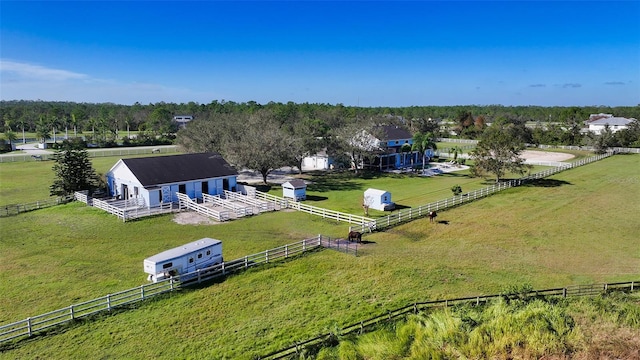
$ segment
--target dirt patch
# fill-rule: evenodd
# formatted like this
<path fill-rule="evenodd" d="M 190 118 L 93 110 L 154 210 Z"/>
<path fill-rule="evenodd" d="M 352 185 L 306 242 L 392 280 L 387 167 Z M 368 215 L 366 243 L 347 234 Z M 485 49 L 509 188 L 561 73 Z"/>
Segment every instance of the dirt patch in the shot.
<path fill-rule="evenodd" d="M 526 160 L 545 161 L 556 162 L 565 161 L 575 157 L 574 155 L 565 153 L 551 152 L 540 151 L 530 150 L 526 150 L 521 153 L 520 157 Z"/>
<path fill-rule="evenodd" d="M 184 211 L 178 213 L 174 215 L 173 222 L 183 225 L 216 225 L 221 223 L 210 218 L 192 211 Z"/>

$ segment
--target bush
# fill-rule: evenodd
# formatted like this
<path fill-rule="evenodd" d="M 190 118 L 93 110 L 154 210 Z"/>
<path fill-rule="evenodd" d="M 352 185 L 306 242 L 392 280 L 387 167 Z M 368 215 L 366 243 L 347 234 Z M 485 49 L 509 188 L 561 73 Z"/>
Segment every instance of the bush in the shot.
<path fill-rule="evenodd" d="M 451 189 L 452 193 L 453 191 L 454 196 L 457 196 L 461 194 L 462 193 L 462 189 L 460 185 L 456 184 Z"/>

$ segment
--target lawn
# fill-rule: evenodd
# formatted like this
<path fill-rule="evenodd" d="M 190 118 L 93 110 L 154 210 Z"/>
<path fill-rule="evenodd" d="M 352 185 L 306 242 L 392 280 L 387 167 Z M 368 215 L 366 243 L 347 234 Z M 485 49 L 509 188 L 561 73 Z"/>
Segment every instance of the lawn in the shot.
<path fill-rule="evenodd" d="M 54 173 L 52 169 L 55 161 L 30 161 L 26 162 L 18 162 L 0 163 L 0 206 L 11 204 L 22 204 L 49 199 L 49 187 L 53 183 Z M 100 157 L 90 158 L 96 172 L 100 174 L 104 174 L 121 158 L 128 158 L 152 156 L 158 156 L 158 154 L 149 154 L 147 155 L 134 155 L 114 157 Z"/>
<path fill-rule="evenodd" d="M 439 219 L 449 221 L 448 225 L 419 220 L 385 231 L 366 235 L 358 257 L 325 249 L 290 261 L 232 276 L 221 282 L 145 302 L 133 309 L 70 327 L 53 335 L 37 338 L 0 353 L 0 358 L 237 358 L 248 359 L 292 343 L 414 301 L 499 292 L 507 286 L 527 283 L 538 288 L 590 283 L 638 280 L 640 276 L 640 252 L 637 245 L 638 213 L 640 209 L 640 155 L 618 155 L 592 164 L 564 172 L 530 186 L 510 189 L 493 196 L 440 213 Z M 187 226 L 171 223 L 171 215 L 124 223 L 95 209 L 76 203 L 0 219 L 3 236 L 0 245 L 1 296 L 0 324 L 44 312 L 143 283 L 142 259 L 161 250 L 205 236 L 223 240 L 225 258 L 234 258 L 321 233 L 334 236 L 344 234 L 346 226 L 295 212 L 270 213 L 214 226 Z M 363 179 L 363 186 L 376 179 Z"/>

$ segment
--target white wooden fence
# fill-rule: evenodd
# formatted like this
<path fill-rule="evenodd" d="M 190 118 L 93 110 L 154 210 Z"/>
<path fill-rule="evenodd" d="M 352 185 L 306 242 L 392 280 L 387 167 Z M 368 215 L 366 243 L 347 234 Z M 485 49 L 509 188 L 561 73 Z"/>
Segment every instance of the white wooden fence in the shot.
<path fill-rule="evenodd" d="M 256 191 L 256 197 L 261 200 L 273 202 L 285 208 L 289 208 L 325 218 L 332 219 L 338 221 L 347 222 L 353 224 L 359 224 L 363 226 L 374 224 L 374 219 L 356 215 L 331 210 L 309 205 L 298 202 L 292 199 L 280 197 L 259 191 Z"/>
<path fill-rule="evenodd" d="M 244 195 L 241 193 L 235 192 L 231 192 L 227 190 L 224 190 L 224 194 L 225 198 L 230 200 L 244 203 L 259 209 L 260 212 L 274 211 L 281 207 L 276 207 L 276 203 L 271 201 L 266 201 L 257 199 L 248 195 Z"/>
<path fill-rule="evenodd" d="M 8 324 L 0 326 L 0 344 L 16 339 L 32 336 L 43 331 L 83 318 L 147 299 L 165 293 L 180 289 L 182 287 L 221 277 L 253 267 L 288 258 L 322 247 L 322 244 L 328 242 L 328 238 L 322 235 L 308 239 L 230 261 L 214 266 L 176 277 L 162 280 L 156 283 L 151 283 L 91 300 Z M 187 278 L 183 282 L 181 278 Z"/>
<path fill-rule="evenodd" d="M 148 207 L 144 207 L 144 199 L 138 198 L 130 200 L 108 201 L 94 198 L 92 199 L 85 199 L 90 202 L 90 205 L 110 213 L 125 221 L 136 219 L 142 217 L 168 213 L 175 211 L 172 203 L 162 203 L 156 206 Z M 76 194 L 77 198 L 81 199 L 83 198 L 83 194 Z"/>
<path fill-rule="evenodd" d="M 524 184 L 532 180 L 544 178 L 569 169 L 591 163 L 610 156 L 614 153 L 610 152 L 605 154 L 597 155 L 564 165 L 548 169 L 519 179 L 502 182 L 480 189 L 474 191 L 424 205 L 414 208 L 404 209 L 384 217 L 374 219 L 374 227 L 362 225 L 350 227 L 350 231 L 353 230 L 363 232 L 374 229 L 379 229 L 389 227 L 428 215 L 430 211 L 438 211 L 482 198 L 497 192 Z"/>
<path fill-rule="evenodd" d="M 133 155 L 154 154 L 158 153 L 163 154 L 179 153 L 179 149 L 175 146 L 169 146 L 163 145 L 165 146 L 150 147 L 152 146 L 140 147 L 118 148 L 92 149 L 87 149 L 89 157 L 101 157 L 118 156 Z M 5 154 L 0 157 L 0 163 L 7 162 L 20 162 L 35 161 L 52 160 L 53 158 L 54 152 L 44 154 L 39 154 L 35 157 L 29 154 Z"/>
<path fill-rule="evenodd" d="M 176 193 L 179 200 L 179 208 L 186 208 L 197 212 L 208 217 L 213 218 L 218 221 L 228 221 L 231 217 L 231 213 L 228 211 L 218 211 L 209 207 L 202 205 L 197 203 L 193 200 L 187 195 L 182 193 Z"/>
<path fill-rule="evenodd" d="M 220 195 L 210 195 L 203 192 L 203 202 L 206 204 L 210 204 L 224 208 L 229 210 L 235 213 L 237 217 L 241 217 L 253 215 L 254 213 L 253 207 L 249 206 L 242 206 L 232 201 L 225 199 L 221 198 Z"/>

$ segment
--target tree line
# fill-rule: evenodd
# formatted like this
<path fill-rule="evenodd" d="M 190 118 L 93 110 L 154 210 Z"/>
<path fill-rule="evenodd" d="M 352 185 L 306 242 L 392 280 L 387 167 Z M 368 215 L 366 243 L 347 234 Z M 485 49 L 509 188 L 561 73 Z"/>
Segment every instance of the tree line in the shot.
<path fill-rule="evenodd" d="M 125 105 L 110 103 L 86 103 L 14 100 L 12 101 L 0 101 L 1 132 L 14 131 L 36 132 L 39 128 L 46 127 L 78 132 L 98 132 L 104 137 L 125 131 L 147 131 L 154 134 L 169 133 L 176 130 L 176 124 L 171 121 L 174 115 L 191 115 L 198 119 L 207 119 L 222 114 L 252 114 L 259 110 L 271 111 L 278 119 L 295 118 L 292 114 L 302 114 L 302 118 L 321 118 L 326 121 L 328 126 L 333 126 L 332 120 L 339 122 L 343 119 L 389 115 L 406 119 L 411 130 L 420 131 L 430 121 L 457 121 L 464 118 L 473 122 L 479 117 L 486 123 L 490 123 L 499 118 L 504 118 L 518 123 L 565 124 L 582 123 L 590 114 L 607 113 L 623 117 L 640 119 L 640 106 L 623 106 L 615 107 L 601 106 L 573 107 L 512 106 L 490 105 L 436 106 L 384 107 L 359 107 L 318 103 L 289 103 L 271 102 L 263 105 L 253 101 L 245 102 L 221 101 L 215 100 L 207 104 L 193 102 L 183 103 L 158 103 Z M 468 136 L 474 136 L 472 130 Z"/>

